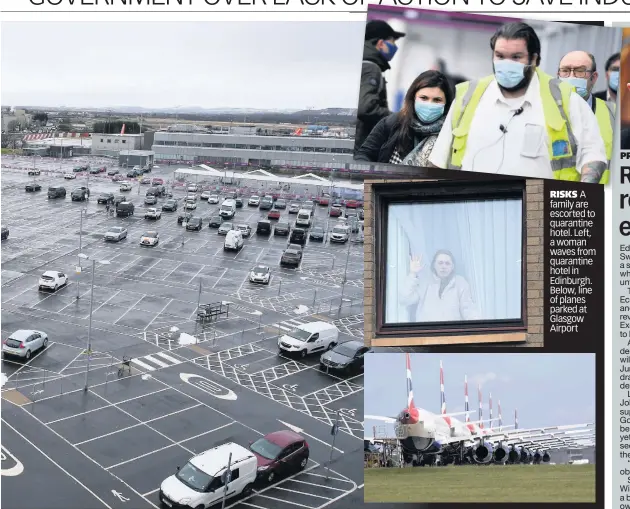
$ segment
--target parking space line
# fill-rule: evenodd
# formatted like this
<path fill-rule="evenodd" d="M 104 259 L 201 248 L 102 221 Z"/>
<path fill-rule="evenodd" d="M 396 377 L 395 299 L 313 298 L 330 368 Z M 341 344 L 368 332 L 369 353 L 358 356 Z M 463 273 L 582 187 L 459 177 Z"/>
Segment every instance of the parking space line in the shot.
<path fill-rule="evenodd" d="M 162 278 L 162 280 L 166 280 L 169 276 L 179 268 L 184 262 L 180 262 L 175 268 L 170 271 L 167 275 Z"/>
<path fill-rule="evenodd" d="M 225 267 L 224 271 L 212 287 L 214 289 L 218 283 L 223 277 L 226 273 L 228 269 L 226 268 Z"/>
<path fill-rule="evenodd" d="M 255 263 L 259 263 L 258 262 L 260 258 L 263 254 L 265 250 L 265 248 L 261 248 L 261 250 L 255 261 Z"/>
<path fill-rule="evenodd" d="M 31 365 L 29 363 L 36 359 L 40 354 L 44 352 L 44 350 L 42 349 L 29 359 L 29 360 L 22 364 L 20 368 L 19 368 L 7 378 L 7 379 L 15 375 L 21 371 L 25 368 L 29 367 L 30 369 Z M 55 345 L 55 342 L 50 342 L 45 351 L 49 351 L 52 346 Z"/>
<path fill-rule="evenodd" d="M 84 484 L 66 470 L 36 445 L 17 430 L 5 420 L 1 418 L 1 420 L 5 425 L 19 436 L 27 443 L 30 445 L 46 458 L 54 465 L 58 468 L 69 477 L 82 487 L 93 496 L 107 508 L 112 509 L 113 508 L 100 498 L 100 497 Z"/>
<path fill-rule="evenodd" d="M 265 507 L 256 505 L 251 503 L 245 502 L 240 502 L 240 504 L 244 505 L 258 509 L 270 509 Z"/>
<path fill-rule="evenodd" d="M 143 330 L 146 331 L 151 325 L 174 300 L 175 299 L 170 299 L 168 302 L 151 321 L 147 325 Z"/>
<path fill-rule="evenodd" d="M 305 492 L 300 492 L 302 491 L 287 488 L 283 488 L 279 486 L 276 486 L 275 489 L 294 493 L 298 494 L 305 495 L 317 498 L 319 498 L 327 500 L 332 500 L 332 498 L 319 495 L 317 495 Z"/>
<path fill-rule="evenodd" d="M 116 434 L 142 425 L 166 418 L 179 413 L 190 410 L 198 407 L 202 405 L 196 404 L 189 407 L 166 414 L 146 421 L 140 422 L 130 426 L 123 428 L 101 435 L 92 438 L 78 443 L 72 444 L 77 446 Z"/>
<path fill-rule="evenodd" d="M 115 297 L 122 291 L 120 290 L 118 290 L 109 298 L 100 305 L 95 309 L 93 310 L 92 314 L 99 310 L 100 308 L 106 304 Z M 88 319 L 90 315 L 89 314 L 83 319 Z"/>
<path fill-rule="evenodd" d="M 348 479 L 346 479 L 329 476 L 329 479 L 331 479 L 339 481 L 348 483 L 352 483 L 353 482 Z M 316 474 L 311 472 L 304 472 L 305 474 L 322 478 L 326 478 L 326 476 L 320 474 Z"/>
<path fill-rule="evenodd" d="M 62 421 L 90 413 L 107 408 L 113 406 L 117 404 L 122 404 L 130 401 L 162 392 L 168 390 L 167 388 L 163 388 L 149 393 L 123 400 L 115 404 L 104 405 L 104 406 L 94 409 L 89 410 L 68 416 L 44 423 L 47 426 Z M 83 390 L 82 388 L 77 390 Z M 42 401 L 41 399 L 37 401 Z"/>
<path fill-rule="evenodd" d="M 192 282 L 206 266 L 207 265 L 202 265 L 198 272 L 189 280 L 187 284 L 191 284 Z"/>
<path fill-rule="evenodd" d="M 149 492 L 142 494 L 142 496 L 146 498 L 146 497 L 155 493 L 159 491 L 160 489 L 161 488 L 157 488 Z"/>
<path fill-rule="evenodd" d="M 33 289 L 35 287 L 29 286 L 24 290 L 16 295 L 6 300 L 2 301 L 3 304 L 5 304 L 9 302 L 22 295 L 28 291 Z M 39 289 L 38 284 L 36 287 Z"/>
<path fill-rule="evenodd" d="M 296 479 L 291 479 L 291 482 L 294 482 L 313 486 L 318 487 L 322 487 L 322 485 L 321 484 L 313 483 Z M 346 490 L 339 488 L 334 488 L 329 486 L 325 486 L 326 489 L 336 491 L 346 492 L 348 490 Z"/>
<path fill-rule="evenodd" d="M 144 293 L 141 298 L 136 301 L 133 306 L 129 307 L 113 324 L 114 325 L 116 325 L 127 313 L 135 308 L 135 306 L 139 304 L 146 296 Z"/>
<path fill-rule="evenodd" d="M 181 443 L 189 441 L 219 430 L 225 428 L 234 424 L 238 422 L 233 420 L 230 422 L 213 429 L 185 439 L 181 441 Z M 195 406 L 208 406 L 203 403 L 199 403 L 201 404 Z"/>
<path fill-rule="evenodd" d="M 162 260 L 160 257 L 157 261 L 144 271 L 136 277 L 140 278 L 145 274 L 158 265 Z"/>
<path fill-rule="evenodd" d="M 257 496 L 284 503 L 301 507 L 308 509 L 316 509 L 311 506 L 294 502 L 273 497 L 259 493 L 258 492 Z"/>
<path fill-rule="evenodd" d="M 142 256 L 140 256 L 136 255 L 136 258 L 130 262 L 114 272 L 114 274 L 117 274 L 125 270 L 133 264 L 142 259 Z"/>
<path fill-rule="evenodd" d="M 124 461 L 104 468 L 107 471 L 134 461 L 151 455 L 162 451 L 180 445 L 176 443 L 173 443 L 158 449 L 149 452 Z"/>

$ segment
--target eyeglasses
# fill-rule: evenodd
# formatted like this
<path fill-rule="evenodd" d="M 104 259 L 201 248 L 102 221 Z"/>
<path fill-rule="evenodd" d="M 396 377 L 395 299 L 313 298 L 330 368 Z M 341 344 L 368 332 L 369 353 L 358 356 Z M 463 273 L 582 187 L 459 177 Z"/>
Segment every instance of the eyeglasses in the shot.
<path fill-rule="evenodd" d="M 563 78 L 567 78 L 571 76 L 571 72 L 577 78 L 584 78 L 588 75 L 593 73 L 593 71 L 585 68 L 586 67 L 579 67 L 577 68 L 559 68 L 558 73 L 559 77 Z"/>

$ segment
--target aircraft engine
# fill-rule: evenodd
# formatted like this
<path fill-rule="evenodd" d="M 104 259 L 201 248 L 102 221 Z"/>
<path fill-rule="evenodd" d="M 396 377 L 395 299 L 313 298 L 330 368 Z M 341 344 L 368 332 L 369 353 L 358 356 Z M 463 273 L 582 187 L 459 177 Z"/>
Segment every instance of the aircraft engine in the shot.
<path fill-rule="evenodd" d="M 520 448 L 513 444 L 509 451 L 508 458 L 509 463 L 514 464 L 519 463 L 521 457 L 521 453 Z"/>
<path fill-rule="evenodd" d="M 495 450 L 493 455 L 493 459 L 495 463 L 504 464 L 507 460 L 508 462 L 509 455 L 509 451 L 507 447 L 503 445 L 499 445 Z"/>
<path fill-rule="evenodd" d="M 543 463 L 547 463 L 550 462 L 550 454 L 546 451 L 544 451 L 542 459 Z"/>
<path fill-rule="evenodd" d="M 531 453 L 527 449 L 523 447 L 520 451 L 520 463 L 522 463 L 526 464 L 531 462 Z"/>
<path fill-rule="evenodd" d="M 492 459 L 493 455 L 493 445 L 489 442 L 484 441 L 480 442 L 473 447 L 473 460 L 477 463 L 482 463 L 480 464 L 488 463 Z"/>
<path fill-rule="evenodd" d="M 532 457 L 534 465 L 535 464 L 540 464 L 542 461 L 542 453 L 538 450 L 537 450 L 533 453 Z"/>

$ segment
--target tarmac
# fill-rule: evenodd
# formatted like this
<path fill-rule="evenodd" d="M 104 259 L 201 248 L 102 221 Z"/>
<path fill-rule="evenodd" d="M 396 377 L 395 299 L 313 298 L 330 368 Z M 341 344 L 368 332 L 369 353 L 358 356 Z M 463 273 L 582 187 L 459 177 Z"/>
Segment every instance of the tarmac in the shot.
<path fill-rule="evenodd" d="M 205 221 L 201 232 L 187 232 L 176 222 L 177 213 L 163 212 L 161 220 L 151 222 L 144 219 L 142 201 L 147 186 L 136 184 L 129 194 L 137 209 L 131 218 L 109 218 L 95 197 L 101 192 L 118 192 L 118 185 L 107 178 L 90 178 L 91 199 L 87 203 L 46 199 L 48 185 L 64 185 L 68 190 L 86 183 L 85 176 L 66 182 L 59 175 L 78 163 L 45 163 L 38 178 L 43 191 L 25 194 L 24 185 L 33 179 L 24 170 L 2 167 L 2 220 L 10 229 L 9 239 L 2 242 L 2 336 L 24 328 L 46 331 L 50 339 L 48 347 L 27 361 L 4 360 L 2 370 L 2 505 L 18 508 L 61 507 L 68 509 L 160 507 L 157 494 L 161 482 L 195 454 L 230 440 L 245 446 L 263 434 L 287 428 L 300 429 L 311 449 L 308 468 L 271 486 L 259 486 L 247 500 L 229 500 L 226 507 L 277 509 L 304 507 L 308 509 L 346 508 L 362 499 L 363 374 L 330 374 L 319 370 L 319 354 L 300 360 L 278 355 L 277 337 L 299 324 L 324 320 L 339 327 L 341 341 L 363 338 L 363 246 L 308 242 L 300 268 L 280 268 L 279 261 L 287 237 L 249 238 L 239 253 L 223 252 L 223 239 L 206 221 L 219 207 L 199 199 L 197 212 Z M 210 324 L 195 321 L 197 303 L 230 302 L 229 312 Z M 69 284 L 53 292 L 38 291 L 38 279 L 45 270 L 59 270 L 69 275 Z M 254 286 L 246 280 L 250 268 L 259 262 L 271 266 L 273 276 L 269 286 Z M 262 213 L 245 203 L 233 221 L 254 227 Z M 128 238 L 118 243 L 104 243 L 103 233 L 116 224 L 128 227 Z M 161 243 L 153 248 L 139 247 L 140 234 L 149 229 L 158 229 Z M 168 333 L 172 326 L 196 338 L 194 342 L 174 340 Z M 81 273 L 77 275 L 79 236 L 83 252 L 98 263 L 82 261 Z M 150 176 L 169 179 L 172 168 L 156 168 Z M 317 207 L 317 219 L 324 227 L 328 219 L 326 207 Z M 132 358 L 129 371 L 120 371 L 122 360 Z M 339 431 L 332 442 L 331 428 L 338 418 Z M 175 198 L 183 198 L 184 190 L 175 186 Z M 290 192 L 308 194 L 309 189 L 294 189 Z M 82 208 L 88 209 L 79 228 Z M 284 210 L 283 218 L 295 220 Z"/>

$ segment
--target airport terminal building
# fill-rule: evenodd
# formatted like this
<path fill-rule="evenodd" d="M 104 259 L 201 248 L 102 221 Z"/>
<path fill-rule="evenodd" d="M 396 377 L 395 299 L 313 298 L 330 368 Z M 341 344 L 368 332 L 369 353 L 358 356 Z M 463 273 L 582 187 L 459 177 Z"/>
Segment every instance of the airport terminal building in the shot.
<path fill-rule="evenodd" d="M 184 164 L 207 164 L 211 166 L 254 166 L 259 167 L 320 168 L 351 169 L 355 170 L 368 169 L 369 165 L 355 164 L 353 160 L 354 139 L 347 137 L 325 136 L 274 136 L 250 134 L 236 134 L 232 132 L 218 133 L 201 133 L 158 131 L 155 135 L 152 148 L 157 163 Z"/>

